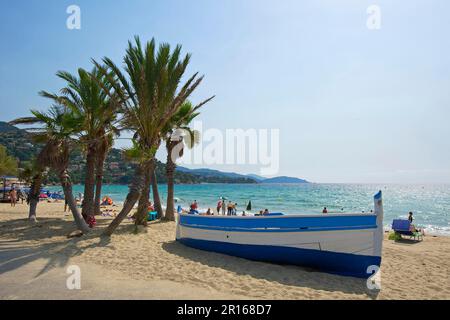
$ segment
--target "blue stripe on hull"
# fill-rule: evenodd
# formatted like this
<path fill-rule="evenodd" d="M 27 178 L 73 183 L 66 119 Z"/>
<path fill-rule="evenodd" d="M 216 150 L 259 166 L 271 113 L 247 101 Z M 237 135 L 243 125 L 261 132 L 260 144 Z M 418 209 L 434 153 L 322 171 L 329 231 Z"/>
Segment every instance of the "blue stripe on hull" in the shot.
<path fill-rule="evenodd" d="M 277 246 L 263 245 L 247 245 L 214 241 L 193 239 L 191 238 L 182 238 L 177 240 L 188 246 L 203 250 L 216 252 L 253 260 L 311 267 L 328 273 L 363 278 L 367 278 L 372 275 L 367 273 L 367 268 L 373 265 L 380 266 L 381 261 L 381 257 L 359 255 L 316 250 Z"/>
<path fill-rule="evenodd" d="M 309 216 L 286 216 L 264 217 L 240 217 L 238 218 L 222 216 L 211 216 L 179 215 L 180 225 L 202 227 L 206 228 L 210 227 L 215 228 L 230 229 L 262 229 L 266 228 L 271 229 L 313 229 L 360 228 L 377 228 L 376 215 L 370 214 L 366 215 L 359 215 L 337 216 L 331 215 Z"/>

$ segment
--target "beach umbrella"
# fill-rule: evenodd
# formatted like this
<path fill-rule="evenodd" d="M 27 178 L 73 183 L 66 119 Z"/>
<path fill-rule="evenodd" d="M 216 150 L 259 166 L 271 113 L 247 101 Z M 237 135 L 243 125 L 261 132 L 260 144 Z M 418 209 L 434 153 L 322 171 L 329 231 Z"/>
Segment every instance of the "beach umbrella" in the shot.
<path fill-rule="evenodd" d="M 246 210 L 249 211 L 251 211 L 252 206 L 251 201 L 252 200 L 250 200 L 247 205 L 247 206 Z"/>

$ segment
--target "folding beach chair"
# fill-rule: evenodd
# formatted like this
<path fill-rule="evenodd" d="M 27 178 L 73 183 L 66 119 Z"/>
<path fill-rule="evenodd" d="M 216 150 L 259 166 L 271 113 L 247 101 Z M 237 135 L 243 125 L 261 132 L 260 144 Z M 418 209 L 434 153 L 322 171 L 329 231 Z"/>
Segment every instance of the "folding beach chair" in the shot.
<path fill-rule="evenodd" d="M 405 235 L 415 240 L 417 239 L 419 241 L 423 240 L 423 236 L 422 232 L 418 231 L 412 231 L 412 226 L 410 221 L 408 220 L 398 219 L 394 219 L 392 224 L 392 228 L 395 233 L 400 235 L 401 236 Z"/>

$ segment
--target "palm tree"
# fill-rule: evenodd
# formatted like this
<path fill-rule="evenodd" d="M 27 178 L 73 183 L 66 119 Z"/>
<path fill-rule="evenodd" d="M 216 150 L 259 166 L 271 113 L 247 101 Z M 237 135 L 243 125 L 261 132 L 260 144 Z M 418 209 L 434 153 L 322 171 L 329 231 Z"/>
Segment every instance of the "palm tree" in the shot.
<path fill-rule="evenodd" d="M 79 139 L 86 151 L 86 171 L 84 185 L 84 197 L 82 209 L 82 214 L 85 219 L 89 216 L 94 216 L 94 194 L 96 182 L 95 170 L 100 167 L 99 160 L 102 161 L 101 166 L 103 165 L 105 154 L 109 148 L 107 139 L 111 139 L 110 135 L 118 134 L 118 128 L 115 127 L 118 113 L 119 101 L 106 80 L 107 75 L 103 75 L 98 68 L 94 68 L 90 73 L 85 70 L 80 68 L 78 71 L 78 77 L 63 71 L 57 72 L 57 76 L 67 82 L 67 87 L 61 89 L 61 95 L 52 94 L 44 91 L 40 93 L 45 97 L 49 98 L 64 106 L 78 118 L 81 124 L 79 131 Z"/>
<path fill-rule="evenodd" d="M 200 114 L 196 111 L 213 98 L 211 97 L 195 107 L 188 101 L 184 102 L 180 109 L 173 117 L 167 127 L 163 129 L 167 152 L 167 157 L 166 170 L 168 190 L 167 197 L 167 205 L 164 219 L 174 221 L 174 179 L 173 179 L 176 166 L 175 162 L 177 158 L 182 156 L 183 152 L 184 142 L 187 142 L 187 147 L 192 148 L 194 144 L 198 142 L 199 133 L 190 129 L 188 125 L 195 117 Z M 149 197 L 149 184 L 151 184 L 155 209 L 158 214 L 158 218 L 163 218 L 163 216 L 156 175 L 155 171 L 157 163 L 153 162 L 148 168 L 144 177 L 144 187 L 139 202 L 135 223 L 137 225 L 147 225 L 147 217 Z M 189 140 L 185 141 L 180 131 L 188 133 Z"/>
<path fill-rule="evenodd" d="M 97 215 L 101 214 L 100 210 L 101 196 L 103 179 L 104 169 L 104 163 L 108 154 L 111 149 L 113 145 L 113 138 L 114 138 L 113 134 L 104 135 L 98 146 L 97 152 L 96 165 L 95 171 L 96 173 L 94 207 L 94 214 Z"/>
<path fill-rule="evenodd" d="M 160 197 L 158 187 L 158 183 L 156 175 L 156 159 L 154 159 L 153 162 L 153 166 L 151 167 L 150 174 L 151 178 L 150 180 L 152 188 L 152 192 L 154 204 L 154 207 L 157 212 L 157 218 L 159 219 L 163 217 L 163 211 Z"/>
<path fill-rule="evenodd" d="M 150 193 L 150 185 L 152 186 L 153 196 L 155 209 L 160 216 L 161 208 L 157 186 L 155 187 L 156 180 L 156 176 L 154 176 L 155 168 L 155 161 L 148 162 L 143 163 L 144 168 L 144 177 L 143 186 L 139 200 L 138 207 L 137 211 L 135 215 L 135 226 L 141 225 L 146 226 L 147 224 L 147 218 L 148 208 Z"/>
<path fill-rule="evenodd" d="M 143 49 L 139 38 L 135 36 L 135 44 L 129 42 L 124 59 L 126 77 L 110 58 L 106 58 L 102 60 L 109 69 L 103 68 L 103 74 L 106 75 L 111 71 L 114 76 L 109 77 L 111 84 L 116 92 L 120 92 L 124 102 L 123 107 L 124 111 L 123 128 L 134 132 L 134 137 L 138 147 L 145 156 L 138 167 L 129 188 L 129 192 L 125 201 L 123 209 L 107 228 L 103 234 L 111 235 L 119 224 L 127 215 L 141 196 L 145 173 L 150 167 L 160 143 L 162 131 L 168 124 L 172 118 L 179 110 L 181 106 L 202 81 L 203 77 L 198 77 L 198 72 L 186 80 L 183 86 L 179 87 L 182 78 L 190 61 L 190 54 L 181 59 L 181 46 L 177 46 L 172 51 L 170 45 L 162 43 L 157 51 L 154 39 L 147 43 Z M 94 61 L 97 67 L 102 68 L 99 64 Z"/>
<path fill-rule="evenodd" d="M 186 101 L 182 106 L 177 114 L 174 116 L 170 125 L 166 130 L 166 136 L 165 140 L 167 153 L 166 171 L 167 181 L 167 203 L 165 217 L 166 220 L 175 220 L 174 209 L 174 175 L 176 168 L 176 160 L 183 155 L 185 142 L 190 149 L 198 142 L 199 133 L 190 129 L 189 126 L 193 119 L 199 115 L 198 109 L 204 105 L 208 100 L 199 105 L 194 108 L 190 101 Z M 186 133 L 188 137 L 187 141 L 183 137 L 183 133 Z"/>
<path fill-rule="evenodd" d="M 27 201 L 29 205 L 29 221 L 33 222 L 33 223 L 37 222 L 36 216 L 37 204 L 39 203 L 39 199 L 42 183 L 46 176 L 47 170 L 44 165 L 42 158 L 44 155 L 41 151 L 36 159 L 34 159 L 27 165 L 23 169 L 19 174 L 19 178 L 24 181 L 30 185 L 30 189 L 28 195 Z"/>
<path fill-rule="evenodd" d="M 63 106 L 56 105 L 51 107 L 47 113 L 34 110 L 31 111 L 34 117 L 19 118 L 11 122 L 13 124 L 37 124 L 42 125 L 40 128 L 28 129 L 33 135 L 34 141 L 41 143 L 45 143 L 43 148 L 39 154 L 38 159 L 39 167 L 51 167 L 59 176 L 66 200 L 72 213 L 78 229 L 85 233 L 89 232 L 89 228 L 78 209 L 72 191 L 72 185 L 68 171 L 69 160 L 70 152 L 73 148 L 75 142 L 72 137 L 76 131 L 80 124 L 79 120 Z M 36 180 L 35 190 L 40 182 Z"/>

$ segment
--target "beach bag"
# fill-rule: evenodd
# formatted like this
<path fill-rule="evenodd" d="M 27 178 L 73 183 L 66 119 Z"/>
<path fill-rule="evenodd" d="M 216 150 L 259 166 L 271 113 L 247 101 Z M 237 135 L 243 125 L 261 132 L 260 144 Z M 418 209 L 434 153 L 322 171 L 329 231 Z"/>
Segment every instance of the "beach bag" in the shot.
<path fill-rule="evenodd" d="M 96 220 L 94 216 L 90 216 L 86 219 L 88 220 L 86 221 L 90 228 L 93 228 L 96 224 Z"/>

